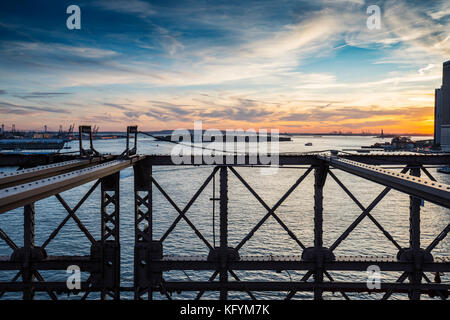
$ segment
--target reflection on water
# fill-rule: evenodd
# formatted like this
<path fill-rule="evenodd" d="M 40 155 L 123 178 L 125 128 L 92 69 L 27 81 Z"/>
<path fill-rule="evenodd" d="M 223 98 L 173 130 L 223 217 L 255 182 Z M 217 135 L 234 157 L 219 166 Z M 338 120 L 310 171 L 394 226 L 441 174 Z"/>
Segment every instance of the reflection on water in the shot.
<path fill-rule="evenodd" d="M 235 247 L 266 213 L 265 209 L 233 174 L 229 171 L 229 243 Z M 275 212 L 305 246 L 313 246 L 313 193 L 314 177 L 312 172 Z M 324 245 L 329 247 L 358 216 L 361 211 L 336 183 L 329 177 L 324 189 Z M 121 172 L 120 217 L 122 261 L 122 286 L 131 286 L 133 279 L 133 255 L 134 229 L 133 170 L 129 168 Z M 154 167 L 154 176 L 180 208 L 184 207 L 203 182 L 212 171 L 213 167 Z M 241 255 L 300 255 L 302 250 L 272 216 L 271 216 L 241 249 Z M 365 218 L 334 252 L 338 255 L 396 255 L 397 249 L 369 219 Z M 408 247 L 409 227 L 409 196 L 392 190 L 371 213 L 402 247 Z M 282 168 L 273 176 L 261 175 L 259 168 L 240 168 L 236 169 L 271 208 L 305 171 L 305 168 Z M 369 145 L 381 140 L 367 137 L 337 137 L 294 137 L 292 142 L 280 143 L 280 152 L 297 152 L 332 149 L 358 148 L 362 145 Z M 185 255 L 208 254 L 207 247 L 182 219 L 164 242 L 164 254 Z M 71 219 L 48 247 L 48 255 L 89 254 L 90 243 Z M 67 215 L 55 197 L 36 202 L 36 244 L 40 245 Z M 212 182 L 188 211 L 187 216 L 212 245 L 213 240 Z M 426 202 L 421 215 L 421 243 L 424 248 L 443 230 L 450 220 L 450 211 Z M 368 206 L 384 188 L 382 186 L 334 169 L 335 174 L 355 195 L 364 206 Z M 154 238 L 160 238 L 176 218 L 177 213 L 163 196 L 154 188 L 153 202 L 154 222 Z M 100 195 L 97 189 L 76 213 L 94 237 L 98 238 L 100 233 Z M 21 208 L 0 215 L 0 226 L 19 246 L 22 242 L 23 217 Z M 241 280 L 250 281 L 263 280 L 298 281 L 305 272 L 283 271 L 235 272 Z M 168 153 L 173 145 L 160 142 L 156 143 L 149 138 L 141 138 L 137 146 L 140 154 Z M 188 281 L 209 279 L 211 272 L 172 272 L 166 274 L 167 279 Z M 124 148 L 125 140 L 95 141 L 95 148 L 101 152 L 120 153 Z M 93 183 L 82 186 L 62 193 L 63 198 L 73 207 Z M 338 281 L 366 281 L 366 272 L 353 273 L 329 272 Z M 448 238 L 438 245 L 434 251 L 434 256 L 449 256 L 450 242 Z M 46 280 L 65 280 L 65 271 L 58 272 L 41 272 Z M 254 293 L 258 299 L 283 298 L 286 293 Z M 438 173 L 433 169 L 429 171 L 441 182 L 450 184 L 450 176 Z M 0 255 L 11 255 L 11 250 L 4 242 L 0 242 Z M 399 273 L 382 274 L 382 280 L 394 281 L 399 277 Z M 0 281 L 8 281 L 16 274 L 2 271 L 0 275 Z M 194 298 L 191 293 L 174 294 L 174 298 Z M 230 298 L 248 299 L 246 294 L 230 293 Z M 325 298 L 342 299 L 339 294 L 325 293 Z M 360 298 L 369 299 L 380 298 L 376 295 L 360 294 Z M 21 295 L 9 293 L 4 298 L 20 298 Z M 216 293 L 204 294 L 204 298 L 217 298 Z M 312 297 L 307 292 L 294 297 Z M 48 299 L 46 295 L 39 293 L 36 297 Z M 218 227 L 216 223 L 216 242 L 218 245 Z M 216 180 L 216 195 L 218 195 L 218 174 Z M 398 299 L 404 299 L 405 295 L 393 295 Z M 312 142 L 314 146 L 306 147 L 305 142 Z M 124 293 L 122 296 L 132 298 L 131 294 Z M 218 222 L 218 204 L 215 213 Z M 448 281 L 447 275 L 441 280 Z M 2 171 L 15 169 L 5 168 Z"/>

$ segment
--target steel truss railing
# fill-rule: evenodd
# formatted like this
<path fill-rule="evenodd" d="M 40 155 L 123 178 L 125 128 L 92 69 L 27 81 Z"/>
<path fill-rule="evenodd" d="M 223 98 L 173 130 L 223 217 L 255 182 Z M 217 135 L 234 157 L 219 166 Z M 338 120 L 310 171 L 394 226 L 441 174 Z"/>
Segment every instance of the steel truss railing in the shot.
<path fill-rule="evenodd" d="M 410 299 L 420 299 L 421 295 L 426 294 L 447 299 L 450 287 L 448 283 L 433 283 L 424 272 L 450 272 L 450 257 L 432 257 L 432 250 L 446 238 L 450 230 L 450 224 L 425 247 L 420 244 L 420 200 L 413 189 L 410 199 L 410 246 L 404 249 L 385 228 L 370 213 L 393 188 L 399 190 L 396 184 L 388 185 L 366 208 L 333 171 L 333 167 L 355 174 L 352 167 L 342 168 L 340 162 L 319 156 L 301 160 L 310 165 L 300 173 L 295 181 L 273 206 L 269 206 L 234 166 L 213 166 L 212 170 L 184 207 L 180 207 L 153 174 L 153 161 L 159 165 L 169 164 L 162 160 L 136 161 L 120 160 L 113 169 L 106 163 L 98 169 L 78 170 L 83 176 L 74 180 L 70 175 L 64 190 L 92 181 L 96 181 L 72 209 L 59 193 L 56 187 L 46 186 L 47 195 L 53 195 L 67 212 L 66 216 L 41 245 L 37 246 L 34 239 L 34 202 L 45 197 L 36 193 L 31 197 L 18 193 L 22 202 L 32 201 L 24 205 L 24 246 L 20 247 L 0 228 L 0 237 L 14 251 L 10 257 L 0 257 L 0 270 L 17 270 L 16 275 L 8 282 L 0 282 L 0 297 L 9 291 L 22 292 L 23 299 L 33 299 L 35 292 L 44 291 L 53 299 L 57 299 L 60 292 L 74 292 L 63 282 L 48 282 L 39 273 L 43 270 L 64 270 L 71 265 L 78 265 L 83 272 L 89 273 L 89 278 L 81 284 L 82 299 L 90 298 L 93 292 L 99 293 L 101 299 L 119 299 L 122 291 L 133 291 L 135 299 L 152 299 L 157 291 L 172 300 L 172 292 L 185 291 L 197 291 L 196 299 L 200 299 L 206 291 L 218 291 L 221 299 L 227 299 L 229 291 L 240 291 L 246 293 L 250 299 L 256 299 L 254 291 L 278 291 L 287 293 L 285 299 L 292 299 L 297 292 L 312 292 L 314 299 L 322 299 L 324 292 L 339 292 L 345 299 L 349 299 L 348 292 L 384 292 L 383 300 L 395 293 L 407 293 Z M 134 259 L 134 287 L 121 286 L 120 271 L 119 202 L 120 170 L 132 165 L 134 170 L 134 230 L 135 236 Z M 299 187 L 314 170 L 314 245 L 307 248 L 279 216 L 276 211 Z M 228 204 L 229 174 L 234 175 L 262 206 L 266 212 L 234 248 L 228 242 Z M 362 211 L 338 238 L 326 248 L 323 241 L 324 186 L 329 176 Z M 361 258 L 336 256 L 334 252 L 339 246 L 366 217 L 371 221 L 398 251 L 397 257 L 384 258 L 370 257 Z M 299 247 L 299 255 L 293 256 L 247 257 L 239 253 L 244 246 L 271 216 Z M 219 201 L 219 245 L 211 244 L 189 217 L 189 211 L 216 176 L 219 176 L 219 197 L 211 200 Z M 163 256 L 164 242 L 182 219 L 209 251 L 208 256 L 194 257 Z M 91 244 L 91 254 L 83 256 L 47 256 L 46 249 L 71 218 Z M 401 275 L 395 283 L 381 283 L 380 289 L 368 289 L 366 283 L 335 281 L 330 271 L 366 271 L 367 267 L 376 264 L 384 271 L 401 271 Z M 101 190 L 100 217 L 100 239 L 96 239 L 78 217 L 78 210 L 99 186 Z M 155 192 L 159 192 L 177 212 L 176 217 L 159 239 L 154 239 L 153 228 L 154 217 L 153 213 Z M 278 281 L 252 282 L 240 278 L 236 272 L 248 270 L 296 270 L 306 272 L 298 281 L 282 282 Z M 212 275 L 204 281 L 167 281 L 163 273 L 171 270 L 199 270 L 212 271 Z M 429 171 L 417 164 L 409 164 L 399 174 L 419 178 L 422 171 L 432 181 L 436 181 Z M 446 204 L 440 192 L 436 197 L 430 193 L 430 197 L 438 203 Z M 367 178 L 371 174 L 364 171 L 360 176 Z M 5 204 L 10 207 L 14 206 L 10 201 Z M 352 160 L 344 165 L 351 165 Z"/>
<path fill-rule="evenodd" d="M 75 265 L 90 275 L 88 279 L 80 284 L 80 289 L 74 290 L 85 292 L 81 299 L 86 299 L 91 292 L 100 292 L 102 300 L 108 297 L 115 299 L 120 299 L 120 250 L 119 227 L 119 194 L 120 170 L 130 166 L 139 159 L 112 161 L 83 169 L 74 168 L 73 172 L 66 172 L 54 171 L 58 175 L 22 185 L 14 186 L 2 190 L 5 206 L 14 208 L 19 206 L 21 202 L 32 201 L 24 206 L 24 230 L 23 247 L 20 247 L 0 228 L 0 236 L 13 251 L 11 257 L 0 257 L 0 270 L 19 270 L 10 282 L 0 282 L 0 297 L 9 291 L 22 291 L 24 300 L 33 299 L 35 292 L 46 291 L 52 300 L 57 300 L 57 293 L 74 292 L 65 282 L 48 282 L 40 275 L 39 270 L 65 270 L 70 266 Z M 53 194 L 68 214 L 40 246 L 35 244 L 34 201 L 42 199 Z M 70 219 L 74 221 L 79 229 L 91 244 L 90 254 L 83 256 L 48 256 L 46 249 Z M 96 240 L 76 214 L 79 209 L 100 185 L 101 190 L 100 231 L 100 239 Z M 91 181 L 96 181 L 73 208 L 69 206 L 59 192 L 78 186 Z M 11 202 L 11 197 L 18 199 L 18 203 Z M 36 177 L 42 178 L 40 171 Z M 26 193 L 29 185 L 31 192 Z M 40 187 L 42 194 L 38 194 Z M 45 165 L 44 170 L 49 170 Z M 21 276 L 22 282 L 18 281 Z M 51 168 L 61 167 L 60 165 Z"/>
<path fill-rule="evenodd" d="M 408 293 L 411 299 L 418 299 L 423 292 L 446 299 L 450 286 L 446 284 L 432 283 L 424 272 L 440 272 L 450 269 L 450 259 L 432 259 L 431 251 L 448 233 L 449 226 L 425 249 L 421 249 L 417 239 L 420 235 L 420 224 L 418 220 L 420 213 L 420 199 L 411 196 L 411 207 L 410 248 L 402 248 L 394 238 L 375 218 L 371 212 L 389 192 L 393 188 L 387 187 L 365 208 L 356 197 L 329 168 L 329 163 L 324 161 L 309 167 L 282 196 L 273 207 L 269 207 L 266 203 L 233 166 L 216 166 L 185 207 L 181 210 L 153 176 L 147 181 L 149 189 L 153 184 L 178 213 L 178 217 L 160 239 L 148 241 L 154 253 L 147 255 L 147 272 L 153 276 L 152 281 L 147 289 L 134 296 L 140 299 L 146 292 L 148 300 L 152 298 L 152 291 L 159 291 L 169 297 L 172 291 L 198 291 L 197 299 L 201 298 L 206 291 L 220 291 L 220 299 L 227 299 L 228 290 L 246 292 L 252 300 L 256 297 L 251 291 L 288 291 L 286 299 L 291 299 L 297 291 L 313 291 L 315 299 L 321 299 L 324 291 L 339 291 L 345 299 L 350 299 L 346 292 L 385 292 L 384 299 L 389 297 L 393 292 Z M 267 212 L 240 242 L 232 249 L 227 242 L 227 230 L 228 172 L 232 173 L 258 201 Z M 314 247 L 308 248 L 303 244 L 275 212 L 281 205 L 314 169 Z M 365 217 L 369 218 L 382 233 L 399 251 L 398 258 L 388 260 L 369 258 L 363 261 L 352 259 L 347 260 L 334 256 L 333 252 L 349 235 Z M 338 184 L 362 212 L 348 228 L 327 248 L 323 246 L 323 188 L 328 175 Z M 273 257 L 269 260 L 241 257 L 238 252 L 265 222 L 271 215 L 303 252 L 302 256 L 297 258 Z M 220 247 L 214 249 L 187 216 L 189 209 L 211 180 L 220 171 Z M 181 219 L 185 221 L 211 253 L 207 257 L 165 257 L 162 253 L 163 242 Z M 344 283 L 335 281 L 328 271 L 364 271 L 372 264 L 380 265 L 383 271 L 403 271 L 403 275 L 396 283 L 383 283 L 380 289 L 369 290 L 366 283 Z M 260 283 L 242 281 L 234 271 L 239 270 L 290 270 L 303 270 L 307 272 L 299 282 L 273 283 L 269 281 Z M 214 274 L 205 282 L 196 281 L 184 282 L 164 280 L 163 273 L 170 270 L 212 270 Z M 435 181 L 425 168 L 414 166 L 407 166 L 400 172 L 405 175 L 409 170 L 413 176 L 418 176 L 422 170 Z M 409 284 L 402 283 L 409 277 Z M 135 278 L 135 287 L 140 280 Z M 235 281 L 228 280 L 230 274 Z M 137 196 L 137 204 L 142 203 Z M 308 281 L 313 275 L 313 282 Z M 426 283 L 422 283 L 422 279 L 426 279 Z"/>
<path fill-rule="evenodd" d="M 81 283 L 80 291 L 86 292 L 81 299 L 86 299 L 91 291 L 101 291 L 101 298 L 105 299 L 107 295 L 118 300 L 120 296 L 120 261 L 119 238 L 119 172 L 95 181 L 93 185 L 73 208 L 69 206 L 59 193 L 55 195 L 68 214 L 41 245 L 37 246 L 34 241 L 34 219 L 35 213 L 34 204 L 26 205 L 24 209 L 24 247 L 18 247 L 3 230 L 0 231 L 1 237 L 14 252 L 9 259 L 0 259 L 0 270 L 20 270 L 10 282 L 0 282 L 0 296 L 9 291 L 23 291 L 23 300 L 33 299 L 36 291 L 46 291 L 52 300 L 57 300 L 56 293 L 69 292 L 66 283 L 50 282 L 45 282 L 38 270 L 66 270 L 69 265 L 77 265 L 81 271 L 89 272 L 90 276 L 87 281 Z M 46 248 L 55 238 L 64 226 L 70 219 L 74 220 L 79 229 L 91 243 L 91 254 L 87 256 L 47 256 Z M 101 240 L 96 240 L 77 216 L 76 212 L 100 184 L 101 188 Z M 34 276 L 38 279 L 40 283 L 33 283 Z M 16 282 L 22 274 L 22 283 Z"/>

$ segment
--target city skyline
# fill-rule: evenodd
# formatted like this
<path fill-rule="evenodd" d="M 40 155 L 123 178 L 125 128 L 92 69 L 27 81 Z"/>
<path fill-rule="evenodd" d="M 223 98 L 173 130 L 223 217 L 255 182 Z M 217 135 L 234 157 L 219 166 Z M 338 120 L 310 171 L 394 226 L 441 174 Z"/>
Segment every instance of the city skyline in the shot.
<path fill-rule="evenodd" d="M 143 130 L 160 130 L 192 127 L 193 120 L 202 120 L 205 128 L 278 129 L 282 132 L 311 133 L 336 131 L 402 133 L 434 134 L 434 90 L 442 83 L 442 63 L 450 59 L 449 13 L 450 5 L 447 1 L 435 1 L 431 4 L 418 1 L 337 1 L 321 0 L 312 4 L 306 1 L 249 2 L 216 2 L 212 5 L 196 1 L 99 1 L 52 1 L 9 3 L 0 3 L 0 122 L 8 126 L 14 123 L 18 130 L 35 130 L 47 125 L 50 130 L 57 130 L 61 124 L 66 129 L 71 123 L 99 125 L 102 131 L 123 130 L 128 124 L 137 124 Z M 81 29 L 68 30 L 66 8 L 74 3 L 81 8 Z M 367 7 L 374 4 L 381 8 L 381 29 L 369 29 Z"/>

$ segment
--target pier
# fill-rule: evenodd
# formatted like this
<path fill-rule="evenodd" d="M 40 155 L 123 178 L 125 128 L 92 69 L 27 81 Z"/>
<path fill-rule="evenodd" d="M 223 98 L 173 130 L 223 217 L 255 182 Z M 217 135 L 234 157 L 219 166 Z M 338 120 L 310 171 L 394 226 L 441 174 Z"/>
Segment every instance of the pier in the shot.
<path fill-rule="evenodd" d="M 171 300 L 173 292 L 196 292 L 199 300 L 207 290 L 218 292 L 220 299 L 227 300 L 230 292 L 244 292 L 249 299 L 254 299 L 254 291 L 277 291 L 286 293 L 284 298 L 289 300 L 298 292 L 311 292 L 314 299 L 321 300 L 324 292 L 337 292 L 345 299 L 349 299 L 348 293 L 374 292 L 383 294 L 381 299 L 389 299 L 393 293 L 404 294 L 407 299 L 417 300 L 424 296 L 447 300 L 450 290 L 450 283 L 433 282 L 424 272 L 441 273 L 450 272 L 450 257 L 434 255 L 433 249 L 446 238 L 450 229 L 450 224 L 444 225 L 431 243 L 422 243 L 420 225 L 422 200 L 446 208 L 450 208 L 450 186 L 437 182 L 426 167 L 450 164 L 450 153 L 371 153 L 361 154 L 330 152 L 279 154 L 279 166 L 296 166 L 300 168 L 295 182 L 286 192 L 281 194 L 273 206 L 268 205 L 239 172 L 240 167 L 259 167 L 265 164 L 250 162 L 249 155 L 234 155 L 235 160 L 222 165 L 210 165 L 192 155 L 192 166 L 204 166 L 210 173 L 185 206 L 180 208 L 176 198 L 163 188 L 152 173 L 158 166 L 176 166 L 169 155 L 141 155 L 137 153 L 137 127 L 128 127 L 126 151 L 119 155 L 103 155 L 95 151 L 91 138 L 89 149 L 83 149 L 80 136 L 80 154 L 64 155 L 6 155 L 0 157 L 0 165 L 14 165 L 22 168 L 14 172 L 0 174 L 0 214 L 7 215 L 14 209 L 23 208 L 23 247 L 18 246 L 0 226 L 0 237 L 11 249 L 12 255 L 0 257 L 0 273 L 13 270 L 17 275 L 9 281 L 0 280 L 0 297 L 6 292 L 19 292 L 25 300 L 32 300 L 36 292 L 46 292 L 49 299 L 58 299 L 60 294 L 74 292 L 65 282 L 46 281 L 39 272 L 46 270 L 65 270 L 75 264 L 90 277 L 81 283 L 81 299 L 90 299 L 95 291 L 103 299 L 120 299 L 123 292 L 132 292 L 134 299 L 152 299 L 155 291 Z M 134 245 L 133 286 L 123 286 L 121 279 L 121 246 L 119 218 L 120 171 L 132 167 L 134 174 L 134 231 Z M 302 243 L 277 214 L 277 210 L 290 195 L 301 185 L 310 174 L 314 177 L 314 185 L 303 186 L 314 190 L 314 245 L 309 247 Z M 263 207 L 260 220 L 236 246 L 229 246 L 228 193 L 233 186 L 229 178 L 233 174 Z M 324 184 L 335 182 L 358 208 L 357 217 L 334 242 L 325 244 L 323 240 Z M 336 255 L 335 250 L 352 232 L 363 219 L 369 219 L 373 224 L 399 252 L 396 256 L 369 256 Z M 409 245 L 403 248 L 395 239 L 370 213 L 392 189 L 409 195 Z M 298 244 L 298 255 L 247 256 L 240 253 L 240 249 L 270 217 L 274 218 L 290 238 Z M 214 246 L 189 218 L 190 209 L 205 189 L 215 178 L 218 182 L 219 194 L 212 200 L 218 203 L 219 244 Z M 75 221 L 79 229 L 91 243 L 90 255 L 50 256 L 45 249 L 70 218 Z M 191 228 L 210 253 L 203 256 L 164 256 L 165 241 L 182 219 Z M 35 202 L 54 196 L 67 212 L 67 216 L 43 243 L 35 243 Z M 365 272 L 375 264 L 383 272 L 402 272 L 397 281 L 382 281 L 378 288 L 369 288 L 366 282 L 337 281 L 329 274 L 330 270 L 348 273 Z M 335 173 L 338 170 L 373 182 L 385 187 L 381 193 L 373 195 L 373 201 L 365 207 Z M 153 210 L 153 193 L 158 191 L 179 214 L 161 238 L 155 238 L 153 230 L 155 216 Z M 237 277 L 236 270 L 299 270 L 307 272 L 301 281 L 246 281 Z M 95 238 L 79 219 L 77 211 L 98 187 L 101 191 L 101 209 L 98 213 L 99 238 Z M 174 270 L 211 271 L 211 277 L 205 281 L 170 281 L 165 279 L 165 273 Z M 61 196 L 62 192 L 91 182 L 95 183 L 73 208 Z M 187 189 L 193 188 L 188 181 L 179 181 Z M 401 172 L 391 170 L 387 166 L 401 168 Z M 89 127 L 81 128 L 80 132 L 91 132 Z"/>

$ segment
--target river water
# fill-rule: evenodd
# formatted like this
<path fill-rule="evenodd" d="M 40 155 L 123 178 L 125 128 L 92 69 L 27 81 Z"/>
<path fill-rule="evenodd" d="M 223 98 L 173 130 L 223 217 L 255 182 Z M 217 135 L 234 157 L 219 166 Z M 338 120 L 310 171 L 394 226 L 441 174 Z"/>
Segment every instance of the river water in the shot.
<path fill-rule="evenodd" d="M 313 246 L 314 176 L 312 172 L 275 212 L 306 247 Z M 263 207 L 231 172 L 229 172 L 229 243 L 235 247 L 266 213 Z M 120 200 L 121 286 L 132 286 L 133 276 L 134 210 L 133 187 L 133 170 L 129 168 L 121 172 Z M 324 188 L 324 246 L 330 246 L 359 215 L 361 211 L 336 183 L 329 177 Z M 208 167 L 153 167 L 154 177 L 182 209 L 214 168 Z M 353 255 L 396 256 L 397 249 L 370 220 L 366 217 L 335 250 L 335 255 Z M 274 218 L 270 217 L 240 251 L 240 255 L 301 255 L 301 248 L 288 235 Z M 409 196 L 393 190 L 373 209 L 372 214 L 402 247 L 408 247 L 409 231 Z M 240 168 L 236 169 L 271 208 L 306 169 L 302 168 L 282 168 L 272 175 L 264 175 L 259 168 Z M 290 142 L 280 142 L 279 152 L 303 152 L 334 149 L 353 149 L 384 140 L 377 138 L 358 136 L 297 136 Z M 164 242 L 164 255 L 207 255 L 209 250 L 182 219 L 177 226 Z M 47 248 L 48 255 L 89 255 L 90 244 L 73 220 L 69 221 Z M 54 196 L 36 203 L 36 245 L 41 245 L 64 218 L 68 214 Z M 450 210 L 426 202 L 421 209 L 421 243 L 424 248 L 443 230 L 450 220 Z M 210 243 L 214 242 L 213 235 L 212 184 L 210 183 L 188 212 L 187 216 Z M 385 187 L 340 171 L 334 170 L 339 179 L 348 187 L 366 208 Z M 178 215 L 157 189 L 153 188 L 154 238 L 159 239 Z M 100 192 L 98 188 L 77 212 L 79 218 L 97 240 L 100 234 Z M 252 272 L 235 272 L 243 281 L 298 281 L 306 272 L 284 271 Z M 23 221 L 23 208 L 0 215 L 0 226 L 20 247 L 22 243 Z M 140 137 L 138 143 L 138 154 L 169 154 L 174 144 L 155 141 L 149 137 Z M 185 281 L 206 280 L 211 276 L 211 272 L 186 271 L 186 272 L 171 271 L 164 274 L 166 279 Z M 125 139 L 113 140 L 99 140 L 94 142 L 96 149 L 101 152 L 117 154 L 124 150 Z M 90 183 L 62 193 L 62 197 L 73 207 L 94 183 Z M 329 272 L 338 281 L 367 281 L 367 272 Z M 450 256 L 450 241 L 448 237 L 433 250 L 434 256 Z M 63 271 L 40 272 L 47 281 L 65 281 L 67 274 Z M 255 292 L 257 299 L 282 299 L 287 293 Z M 439 182 L 450 184 L 450 176 L 436 172 L 435 168 L 428 169 Z M 380 281 L 395 281 L 401 274 L 382 272 Z M 349 296 L 361 299 L 374 299 L 381 297 L 376 294 L 349 294 Z M 10 255 L 12 250 L 1 240 L 0 256 Z M 0 281 L 9 281 L 16 273 L 1 271 Z M 230 292 L 229 297 L 233 299 L 249 299 L 247 294 Z M 195 294 L 184 292 L 180 294 L 173 293 L 173 298 L 194 298 Z M 324 293 L 325 299 L 343 299 L 340 294 Z M 6 293 L 3 299 L 18 299 L 22 294 Z M 312 298 L 310 293 L 297 293 L 294 298 Z M 218 293 L 206 293 L 203 298 L 217 299 Z M 36 299 L 49 299 L 45 293 L 37 293 Z M 393 295 L 393 299 L 406 299 L 406 295 Z M 132 293 L 122 293 L 123 298 L 132 298 Z M 166 298 L 158 293 L 154 293 L 154 299 Z M 79 297 L 62 295 L 61 298 L 79 299 Z M 77 151 L 77 142 L 71 142 L 72 149 Z M 216 242 L 217 246 L 219 229 L 216 222 Z M 0 168 L 0 171 L 9 171 L 17 168 Z M 449 281 L 450 277 L 444 274 L 442 281 Z M 215 216 L 218 222 L 218 206 L 217 202 Z M 216 184 L 216 195 L 218 195 L 218 174 Z M 97 298 L 97 294 L 93 293 L 88 297 Z M 86 280 L 88 275 L 83 273 L 82 279 Z M 412 137 L 413 141 L 425 137 Z M 309 141 L 313 146 L 304 146 Z M 428 274 L 432 281 L 434 275 Z"/>

